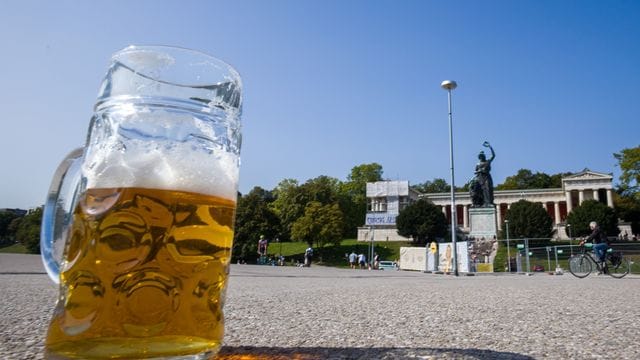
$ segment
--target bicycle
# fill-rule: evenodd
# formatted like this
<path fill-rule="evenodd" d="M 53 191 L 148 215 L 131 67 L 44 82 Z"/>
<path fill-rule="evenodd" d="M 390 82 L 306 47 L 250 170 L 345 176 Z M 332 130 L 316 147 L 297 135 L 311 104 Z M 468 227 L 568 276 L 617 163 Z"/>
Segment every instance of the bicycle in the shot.
<path fill-rule="evenodd" d="M 607 250 L 604 263 L 602 264 L 595 259 L 593 253 L 586 250 L 592 248 L 593 244 L 587 243 L 580 246 L 581 252 L 570 257 L 569 262 L 569 269 L 572 274 L 579 278 L 583 278 L 587 276 L 592 272 L 595 264 L 596 269 L 601 273 L 607 274 L 615 278 L 621 278 L 628 274 L 630 270 L 630 262 L 623 256 L 621 252 L 615 252 L 610 248 Z"/>

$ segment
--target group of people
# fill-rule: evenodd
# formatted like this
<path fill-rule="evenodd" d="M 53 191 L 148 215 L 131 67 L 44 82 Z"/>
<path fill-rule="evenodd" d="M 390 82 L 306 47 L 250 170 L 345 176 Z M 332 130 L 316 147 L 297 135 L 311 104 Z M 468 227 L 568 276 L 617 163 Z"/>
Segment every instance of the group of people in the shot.
<path fill-rule="evenodd" d="M 361 253 L 357 255 L 354 250 L 350 254 L 346 255 L 351 269 L 357 269 L 355 268 L 363 269 L 367 269 L 369 270 L 378 268 L 379 260 L 379 255 L 376 253 L 374 253 L 374 257 L 373 264 L 367 262 L 367 258 L 365 254 Z"/>
<path fill-rule="evenodd" d="M 272 260 L 272 258 L 268 257 L 268 247 L 269 241 L 264 235 L 260 235 L 258 242 L 258 264 L 267 264 L 283 266 L 285 265 L 285 258 L 280 254 L 276 256 L 276 260 Z M 310 245 L 305 251 L 304 256 L 304 263 L 300 264 L 297 260 L 295 265 L 303 267 L 310 267 L 312 262 L 313 254 L 313 249 Z"/>
<path fill-rule="evenodd" d="M 589 225 L 592 232 L 589 236 L 580 242 L 580 246 L 587 242 L 592 242 L 594 252 L 598 261 L 604 263 L 607 250 L 609 249 L 609 241 L 606 234 L 598 225 L 596 221 L 591 221 Z M 349 255 L 345 254 L 348 260 L 351 269 L 377 269 L 379 262 L 379 255 L 375 252 L 373 262 L 368 262 L 365 253 L 356 254 L 353 250 Z M 258 244 L 258 252 L 259 256 L 258 263 L 264 263 L 267 258 L 268 240 L 261 234 Z M 313 248 L 309 247 L 305 250 L 304 257 L 304 263 L 298 266 L 310 267 L 313 256 Z M 285 260 L 283 255 L 277 256 L 277 265 L 283 266 Z M 472 258 L 477 258 L 476 248 L 472 246 Z M 488 243 L 495 246 L 495 239 Z M 276 262 L 273 261 L 274 266 Z"/>
<path fill-rule="evenodd" d="M 629 235 L 626 231 L 623 233 L 619 234 L 618 239 L 618 240 L 623 241 L 638 241 L 638 235 L 634 234 L 630 235 L 632 236 L 630 238 Z"/>

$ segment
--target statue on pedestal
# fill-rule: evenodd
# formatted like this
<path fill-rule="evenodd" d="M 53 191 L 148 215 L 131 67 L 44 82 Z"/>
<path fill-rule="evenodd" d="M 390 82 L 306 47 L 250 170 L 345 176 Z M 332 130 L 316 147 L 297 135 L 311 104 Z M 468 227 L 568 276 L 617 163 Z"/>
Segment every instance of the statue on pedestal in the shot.
<path fill-rule="evenodd" d="M 475 176 L 470 183 L 470 194 L 473 207 L 492 207 L 494 199 L 493 190 L 493 181 L 490 173 L 491 169 L 491 163 L 495 157 L 495 153 L 489 142 L 485 141 L 482 146 L 489 148 L 491 155 L 488 160 L 483 150 L 478 154 L 479 162 L 475 168 Z"/>

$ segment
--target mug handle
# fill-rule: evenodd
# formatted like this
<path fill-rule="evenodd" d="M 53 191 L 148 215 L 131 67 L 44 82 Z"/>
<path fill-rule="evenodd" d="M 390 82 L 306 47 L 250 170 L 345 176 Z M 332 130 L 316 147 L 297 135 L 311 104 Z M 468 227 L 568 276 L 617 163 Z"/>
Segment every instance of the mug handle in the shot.
<path fill-rule="evenodd" d="M 40 247 L 43 264 L 50 278 L 56 283 L 60 283 L 60 265 L 62 261 L 73 214 L 77 200 L 78 192 L 81 182 L 81 162 L 85 148 L 76 148 L 68 154 L 55 171 L 44 207 L 41 229 Z"/>

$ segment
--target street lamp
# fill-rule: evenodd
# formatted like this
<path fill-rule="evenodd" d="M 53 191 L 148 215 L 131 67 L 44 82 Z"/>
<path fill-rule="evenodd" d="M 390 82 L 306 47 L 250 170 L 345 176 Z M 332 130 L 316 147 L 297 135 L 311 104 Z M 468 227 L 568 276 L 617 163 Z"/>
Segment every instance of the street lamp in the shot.
<path fill-rule="evenodd" d="M 456 242 L 456 216 L 455 193 L 454 168 L 452 122 L 452 96 L 451 91 L 457 87 L 457 82 L 450 80 L 446 80 L 441 83 L 441 87 L 448 92 L 448 107 L 449 129 L 450 160 L 451 180 L 451 233 L 453 248 L 453 261 L 454 275 L 458 277 L 457 249 Z"/>
<path fill-rule="evenodd" d="M 511 266 L 510 255 L 509 236 L 509 220 L 505 218 L 506 234 L 507 246 L 508 264 L 508 270 L 510 274 L 511 272 Z"/>
<path fill-rule="evenodd" d="M 279 256 L 282 256 L 282 244 L 279 239 L 280 238 L 276 237 L 275 241 L 279 243 Z"/>
<path fill-rule="evenodd" d="M 567 224 L 567 227 L 569 231 L 570 243 L 570 250 L 571 256 L 573 256 L 572 247 L 572 239 L 571 228 L 571 224 Z"/>

